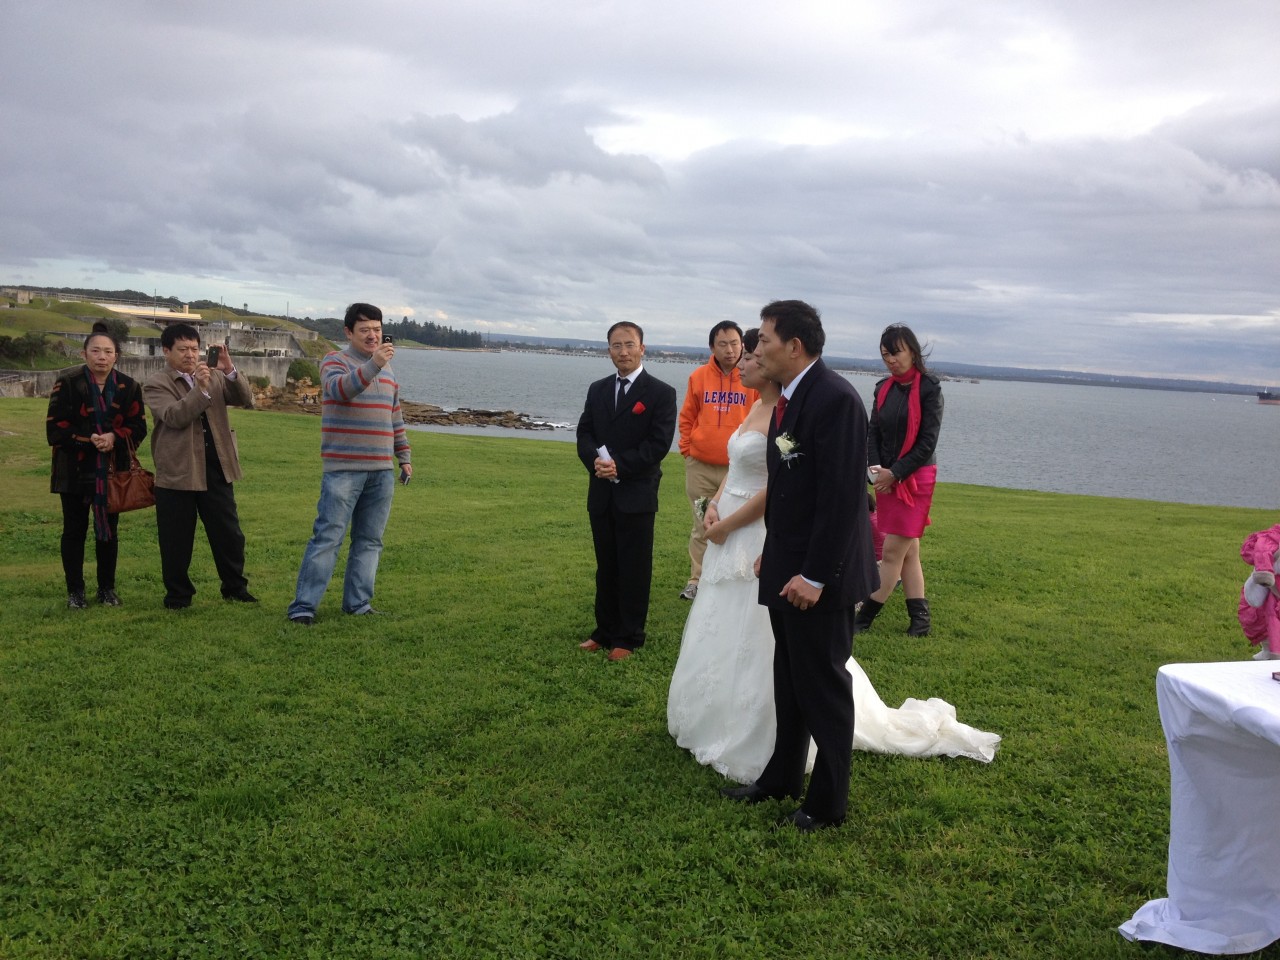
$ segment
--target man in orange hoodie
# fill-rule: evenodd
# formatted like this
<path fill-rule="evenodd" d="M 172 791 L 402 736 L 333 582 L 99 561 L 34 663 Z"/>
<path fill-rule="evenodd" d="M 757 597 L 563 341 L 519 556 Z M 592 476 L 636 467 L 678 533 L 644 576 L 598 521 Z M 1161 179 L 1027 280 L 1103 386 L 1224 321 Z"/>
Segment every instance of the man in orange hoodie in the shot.
<path fill-rule="evenodd" d="M 742 329 L 733 321 L 721 321 L 709 333 L 710 360 L 690 375 L 684 402 L 679 419 L 679 448 L 686 466 L 686 490 L 695 516 L 689 542 L 691 564 L 688 582 L 680 595 L 682 599 L 692 601 L 696 595 L 706 546 L 705 532 L 695 504 L 701 498 L 713 499 L 727 472 L 728 465 L 727 443 L 759 396 L 757 391 L 742 386 L 738 364 L 742 351 Z"/>

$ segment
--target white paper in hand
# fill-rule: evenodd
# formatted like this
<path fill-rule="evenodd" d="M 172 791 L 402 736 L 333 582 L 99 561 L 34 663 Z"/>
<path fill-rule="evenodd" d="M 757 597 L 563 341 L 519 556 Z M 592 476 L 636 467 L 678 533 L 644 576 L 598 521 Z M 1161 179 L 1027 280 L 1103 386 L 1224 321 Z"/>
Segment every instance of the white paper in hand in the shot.
<path fill-rule="evenodd" d="M 597 450 L 598 457 L 609 462 L 613 462 L 613 458 L 605 445 L 601 445 Z M 611 482 L 615 483 L 619 482 L 618 478 L 611 478 Z"/>

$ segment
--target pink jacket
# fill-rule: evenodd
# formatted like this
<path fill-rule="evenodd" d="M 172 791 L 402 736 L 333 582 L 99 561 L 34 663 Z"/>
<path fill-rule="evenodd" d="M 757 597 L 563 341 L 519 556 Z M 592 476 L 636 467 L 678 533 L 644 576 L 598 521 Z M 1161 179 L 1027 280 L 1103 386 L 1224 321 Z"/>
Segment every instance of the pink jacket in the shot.
<path fill-rule="evenodd" d="M 1238 616 L 1243 632 L 1251 643 L 1257 645 L 1265 642 L 1272 653 L 1280 653 L 1280 602 L 1274 593 L 1269 593 L 1261 606 L 1253 607 L 1246 602 L 1242 587 L 1238 610 Z M 1243 543 L 1241 549 L 1242 559 L 1257 571 L 1276 573 L 1280 563 L 1280 523 L 1270 528 L 1250 534 Z"/>

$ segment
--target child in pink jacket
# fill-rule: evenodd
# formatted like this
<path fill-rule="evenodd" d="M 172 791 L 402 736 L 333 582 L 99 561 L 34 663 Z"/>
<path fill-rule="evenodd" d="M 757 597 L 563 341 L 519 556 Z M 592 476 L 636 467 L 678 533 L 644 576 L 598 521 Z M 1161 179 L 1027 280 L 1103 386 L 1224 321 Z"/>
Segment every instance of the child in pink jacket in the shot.
<path fill-rule="evenodd" d="M 1280 574 L 1280 523 L 1270 528 L 1250 534 L 1241 546 L 1241 557 L 1255 569 L 1242 587 L 1238 610 L 1238 618 L 1246 638 L 1259 649 L 1254 655 L 1254 660 L 1280 659 L 1280 589 L 1276 585 L 1277 574 Z"/>

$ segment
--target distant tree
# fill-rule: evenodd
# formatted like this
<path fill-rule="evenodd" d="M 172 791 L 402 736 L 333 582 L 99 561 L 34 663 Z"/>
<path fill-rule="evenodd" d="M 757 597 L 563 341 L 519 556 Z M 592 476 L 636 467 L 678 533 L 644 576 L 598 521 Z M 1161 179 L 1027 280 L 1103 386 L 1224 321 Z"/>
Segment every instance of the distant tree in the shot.
<path fill-rule="evenodd" d="M 429 346 L 459 348 L 480 348 L 484 346 L 484 336 L 479 332 L 460 330 L 430 322 L 422 323 L 403 317 L 399 320 L 390 320 L 384 317 L 383 332 L 399 340 L 409 340 Z M 318 319 L 304 318 L 299 324 L 339 343 L 345 342 L 342 320 L 334 318 L 324 318 Z"/>
<path fill-rule="evenodd" d="M 336 318 L 312 318 L 308 317 L 297 321 L 304 328 L 309 329 L 336 343 L 345 343 L 345 338 L 343 331 L 343 320 Z"/>
<path fill-rule="evenodd" d="M 291 363 L 287 372 L 287 377 L 295 381 L 299 381 L 304 378 L 309 378 L 313 384 L 319 384 L 320 378 L 318 367 L 311 361 L 296 357 Z"/>
<path fill-rule="evenodd" d="M 101 320 L 111 334 L 117 341 L 122 342 L 129 336 L 129 325 L 127 321 L 122 318 L 114 317 L 106 317 Z"/>
<path fill-rule="evenodd" d="M 45 334 L 36 332 L 30 332 L 16 338 L 0 335 L 0 358 L 22 363 L 29 363 L 45 351 L 46 342 Z"/>

